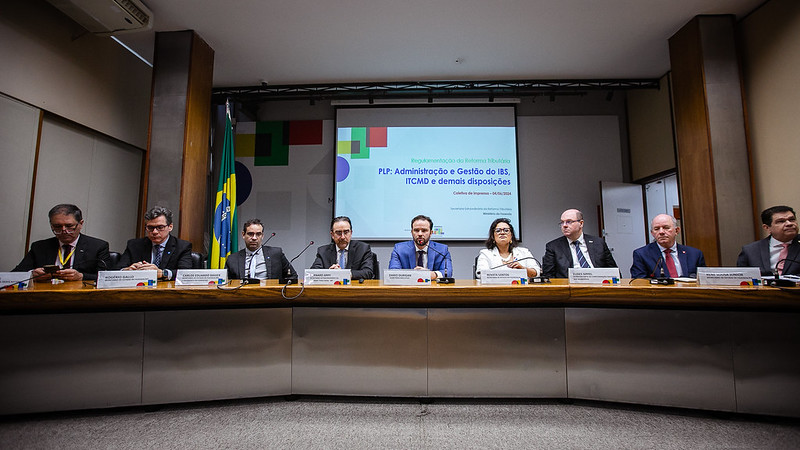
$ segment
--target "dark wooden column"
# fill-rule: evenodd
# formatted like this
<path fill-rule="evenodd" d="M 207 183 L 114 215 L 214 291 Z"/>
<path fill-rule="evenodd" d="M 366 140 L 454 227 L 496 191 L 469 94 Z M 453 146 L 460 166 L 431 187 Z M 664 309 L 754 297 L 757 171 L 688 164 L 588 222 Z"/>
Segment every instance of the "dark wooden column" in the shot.
<path fill-rule="evenodd" d="M 748 145 L 746 135 L 741 77 L 734 33 L 734 16 L 696 16 L 669 40 L 677 146 L 678 171 L 681 194 L 682 222 L 685 243 L 703 250 L 708 265 L 734 265 L 741 246 L 753 240 L 753 199 Z"/>
<path fill-rule="evenodd" d="M 203 251 L 206 228 L 206 194 L 210 147 L 210 114 L 214 51 L 195 32 L 190 31 L 162 32 L 156 34 L 149 140 L 144 176 L 142 212 L 154 205 L 164 206 L 173 210 L 176 234 L 181 238 L 191 241 L 195 251 Z"/>

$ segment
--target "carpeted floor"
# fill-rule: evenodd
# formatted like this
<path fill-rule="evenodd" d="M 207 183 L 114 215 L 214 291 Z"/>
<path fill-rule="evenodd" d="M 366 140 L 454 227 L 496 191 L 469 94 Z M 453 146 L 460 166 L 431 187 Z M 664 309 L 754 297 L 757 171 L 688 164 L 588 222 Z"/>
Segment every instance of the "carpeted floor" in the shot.
<path fill-rule="evenodd" d="M 643 448 L 666 449 L 739 448 L 785 449 L 800 448 L 800 420 L 768 417 L 710 413 L 687 410 L 589 402 L 562 403 L 557 401 L 473 400 L 437 400 L 425 405 L 414 399 L 385 399 L 302 397 L 294 401 L 279 398 L 172 405 L 156 408 L 138 408 L 30 415 L 0 418 L 0 449 L 97 448 L 193 448 L 357 449 L 362 448 L 438 449 L 443 448 Z"/>

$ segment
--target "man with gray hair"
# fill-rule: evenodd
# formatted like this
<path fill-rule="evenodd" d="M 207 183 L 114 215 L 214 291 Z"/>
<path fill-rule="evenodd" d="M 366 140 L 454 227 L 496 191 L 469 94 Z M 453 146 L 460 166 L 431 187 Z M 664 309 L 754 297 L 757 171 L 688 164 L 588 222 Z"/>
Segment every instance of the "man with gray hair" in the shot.
<path fill-rule="evenodd" d="M 706 266 L 702 251 L 692 247 L 676 244 L 676 238 L 680 231 L 677 221 L 674 217 L 666 214 L 658 214 L 651 222 L 651 234 L 656 241 L 633 251 L 633 263 L 631 269 L 631 278 L 657 278 L 696 277 L 697 268 Z"/>
<path fill-rule="evenodd" d="M 109 257 L 109 245 L 106 241 L 82 234 L 81 230 L 84 223 L 81 210 L 74 204 L 60 204 L 52 207 L 48 214 L 51 229 L 55 237 L 34 242 L 25 257 L 12 271 L 32 271 L 36 281 L 42 281 L 56 278 L 68 281 L 95 280 L 99 269 L 108 269 Z M 45 266 L 56 270 L 45 273 Z"/>
<path fill-rule="evenodd" d="M 192 247 L 190 242 L 176 238 L 170 234 L 173 228 L 172 213 L 169 209 L 159 206 L 155 206 L 145 213 L 145 223 L 146 237 L 129 240 L 118 266 L 123 270 L 158 270 L 158 278 L 170 280 L 174 278 L 176 269 L 192 269 L 191 251 Z"/>

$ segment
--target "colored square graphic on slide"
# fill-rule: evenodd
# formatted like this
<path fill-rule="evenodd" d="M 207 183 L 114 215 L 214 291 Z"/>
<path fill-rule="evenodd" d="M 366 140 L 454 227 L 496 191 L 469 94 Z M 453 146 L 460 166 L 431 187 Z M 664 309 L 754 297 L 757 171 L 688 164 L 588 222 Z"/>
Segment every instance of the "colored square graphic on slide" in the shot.
<path fill-rule="evenodd" d="M 337 138 L 337 155 L 350 155 L 350 159 L 370 159 L 370 148 L 383 148 L 387 147 L 387 127 L 353 127 L 351 128 L 339 128 Z"/>

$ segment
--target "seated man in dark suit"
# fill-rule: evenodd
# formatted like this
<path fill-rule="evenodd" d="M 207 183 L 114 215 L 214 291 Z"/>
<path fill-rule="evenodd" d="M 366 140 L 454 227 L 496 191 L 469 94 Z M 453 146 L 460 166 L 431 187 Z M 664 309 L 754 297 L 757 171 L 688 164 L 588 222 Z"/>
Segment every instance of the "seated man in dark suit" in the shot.
<path fill-rule="evenodd" d="M 634 250 L 631 271 L 631 278 L 688 277 L 696 277 L 697 268 L 706 266 L 703 254 L 700 250 L 692 247 L 676 244 L 676 238 L 680 230 L 675 219 L 671 216 L 666 214 L 659 214 L 651 222 L 651 233 L 656 241 Z"/>
<path fill-rule="evenodd" d="M 32 271 L 36 281 L 48 280 L 52 277 L 67 281 L 96 280 L 98 270 L 108 270 L 109 256 L 109 245 L 106 241 L 82 234 L 81 230 L 83 225 L 82 212 L 77 206 L 70 204 L 60 204 L 53 207 L 48 213 L 51 229 L 55 237 L 34 242 L 25 257 L 12 271 Z M 60 269 L 52 274 L 45 274 L 44 265 L 57 265 Z"/>
<path fill-rule="evenodd" d="M 417 215 L 411 222 L 413 240 L 399 243 L 394 246 L 389 265 L 389 269 L 407 269 L 430 270 L 430 278 L 435 279 L 442 277 L 452 277 L 452 265 L 451 256 L 447 245 L 430 241 L 433 225 L 431 218 L 423 215 Z"/>
<path fill-rule="evenodd" d="M 228 271 L 228 279 L 244 279 L 249 278 L 262 280 L 283 278 L 290 279 L 297 279 L 298 275 L 285 256 L 281 248 L 262 245 L 264 224 L 258 219 L 250 219 L 244 223 L 242 234 L 246 248 L 232 254 L 227 258 L 225 267 Z"/>
<path fill-rule="evenodd" d="M 543 276 L 551 278 L 569 278 L 569 268 L 594 268 L 617 267 L 615 260 L 604 240 L 600 238 L 583 233 L 584 220 L 582 212 L 576 209 L 568 209 L 562 213 L 559 223 L 563 236 L 546 243 L 546 250 L 542 262 L 542 270 Z"/>
<path fill-rule="evenodd" d="M 125 251 L 120 259 L 119 265 L 122 270 L 158 270 L 158 278 L 170 280 L 175 278 L 176 269 L 192 269 L 192 263 L 191 255 L 192 247 L 190 242 L 176 238 L 170 234 L 173 228 L 172 212 L 165 207 L 155 206 L 145 213 L 145 221 L 146 237 L 128 240 Z"/>
<path fill-rule="evenodd" d="M 332 243 L 317 248 L 316 258 L 310 269 L 350 269 L 352 279 L 374 279 L 373 254 L 369 245 L 357 240 L 352 240 L 352 227 L 350 219 L 345 216 L 339 216 L 332 220 L 330 232 Z"/>
<path fill-rule="evenodd" d="M 773 275 L 776 269 L 780 275 L 800 275 L 800 240 L 798 240 L 798 226 L 795 211 L 790 207 L 781 205 L 769 208 L 761 212 L 762 228 L 769 233 L 767 237 L 744 246 L 737 259 L 737 266 L 744 267 L 759 267 L 763 275 Z"/>

